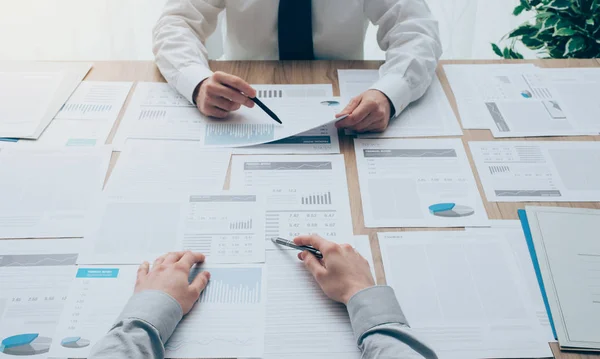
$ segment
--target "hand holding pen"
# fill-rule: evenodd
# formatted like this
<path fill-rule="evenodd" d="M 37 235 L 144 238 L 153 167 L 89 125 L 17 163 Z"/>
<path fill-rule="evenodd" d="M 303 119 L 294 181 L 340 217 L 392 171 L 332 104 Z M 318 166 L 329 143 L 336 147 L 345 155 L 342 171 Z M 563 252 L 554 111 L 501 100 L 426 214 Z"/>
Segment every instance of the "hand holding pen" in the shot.
<path fill-rule="evenodd" d="M 242 105 L 251 108 L 255 105 L 251 98 L 256 98 L 256 90 L 251 87 L 246 81 L 236 76 L 218 71 L 211 76 L 202 81 L 196 88 L 193 96 L 197 106 L 201 113 L 208 116 L 219 118 L 224 118 L 232 111 L 238 110 Z"/>
<path fill-rule="evenodd" d="M 333 300 L 346 304 L 353 295 L 364 289 L 371 287 L 375 285 L 368 262 L 349 244 L 339 244 L 328 241 L 317 235 L 308 235 L 296 237 L 292 243 L 296 246 L 313 248 L 307 249 L 298 254 L 298 257 L 313 276 L 326 295 Z M 318 251 L 322 256 L 322 258 L 317 258 L 313 251 Z"/>

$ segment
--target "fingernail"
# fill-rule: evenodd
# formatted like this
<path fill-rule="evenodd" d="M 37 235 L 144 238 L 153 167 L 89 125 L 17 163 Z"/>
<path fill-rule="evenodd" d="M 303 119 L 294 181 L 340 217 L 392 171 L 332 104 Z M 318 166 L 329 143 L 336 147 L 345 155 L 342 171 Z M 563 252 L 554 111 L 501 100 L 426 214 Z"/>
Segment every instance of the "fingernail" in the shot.
<path fill-rule="evenodd" d="M 301 260 L 304 260 L 306 256 L 306 252 L 301 252 L 300 254 Z"/>

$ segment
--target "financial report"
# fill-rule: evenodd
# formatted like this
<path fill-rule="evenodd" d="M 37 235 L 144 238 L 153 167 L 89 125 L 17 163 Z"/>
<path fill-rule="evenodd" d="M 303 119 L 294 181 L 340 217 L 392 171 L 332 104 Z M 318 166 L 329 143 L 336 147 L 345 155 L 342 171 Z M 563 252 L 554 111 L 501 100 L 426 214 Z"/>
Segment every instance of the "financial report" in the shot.
<path fill-rule="evenodd" d="M 360 134 L 359 137 L 375 138 L 443 136 L 461 136 L 462 132 L 442 86 L 437 76 L 433 76 L 432 84 L 422 97 L 408 106 L 398 116 L 391 119 L 387 129 L 381 133 Z M 354 97 L 369 89 L 379 78 L 379 70 L 338 70 L 338 76 L 340 84 L 340 91 L 344 106 Z"/>
<path fill-rule="evenodd" d="M 344 160 L 343 155 L 303 155 L 255 156 L 235 156 L 232 160 L 230 190 L 255 192 L 266 196 L 266 230 L 267 248 L 271 247 L 270 238 L 279 237 L 290 239 L 302 234 L 317 233 L 329 240 L 337 242 L 345 240 L 352 232 L 352 224 Z"/>
<path fill-rule="evenodd" d="M 469 143 L 472 155 L 488 201 L 509 202 L 536 201 L 536 202 L 595 201 L 600 200 L 600 169 L 596 164 L 600 164 L 600 142 L 570 141 L 510 141 L 494 142 L 474 141 Z"/>
<path fill-rule="evenodd" d="M 37 139 L 60 109 L 91 68 L 92 63 L 58 62 L 0 62 L 0 137 Z M 31 99 L 36 99 L 35 106 L 32 106 Z"/>
<path fill-rule="evenodd" d="M 424 232 L 378 233 L 379 240 L 387 283 L 393 287 L 401 307 L 411 328 L 433 347 L 439 357 L 462 359 L 468 358 L 515 357 L 552 357 L 545 334 L 539 330 L 539 323 L 527 293 L 527 289 L 509 245 L 500 237 L 489 235 L 484 238 L 480 235 L 467 232 L 428 231 Z"/>
<path fill-rule="evenodd" d="M 211 272 L 211 280 L 191 312 L 182 320 L 166 345 L 166 356 L 170 358 L 261 357 L 263 353 L 266 292 L 266 285 L 264 277 L 266 270 L 262 265 L 234 265 L 224 266 L 212 265 L 207 268 L 200 268 Z M 91 349 L 110 329 L 133 293 L 138 266 L 114 266 L 79 266 L 68 295 L 67 301 L 51 346 L 50 355 L 68 357 L 87 357 Z M 199 269 L 194 269 L 190 276 L 192 280 Z"/>
<path fill-rule="evenodd" d="M 105 191 L 113 195 L 128 195 L 134 193 L 150 195 L 169 193 L 180 193 L 201 192 L 209 190 L 222 190 L 229 165 L 231 149 L 205 149 L 199 143 L 184 141 L 128 141 L 120 155 L 106 185 Z"/>
<path fill-rule="evenodd" d="M 79 239 L 39 240 L 6 240 L 0 241 L 0 320 L 0 358 L 26 357 L 31 358 L 46 358 L 62 311 L 75 270 L 75 263 L 79 249 Z"/>
<path fill-rule="evenodd" d="M 95 197 L 101 193 L 112 150 L 107 146 L 91 148 L 42 147 L 31 148 L 0 147 L 0 192 L 2 196 L 0 203 L 0 238 L 9 238 L 80 237 L 84 235 L 85 214 Z"/>
<path fill-rule="evenodd" d="M 462 143 L 461 139 L 354 139 L 365 226 L 369 228 L 378 227 L 442 227 L 483 226 L 487 224 L 487 216 Z"/>

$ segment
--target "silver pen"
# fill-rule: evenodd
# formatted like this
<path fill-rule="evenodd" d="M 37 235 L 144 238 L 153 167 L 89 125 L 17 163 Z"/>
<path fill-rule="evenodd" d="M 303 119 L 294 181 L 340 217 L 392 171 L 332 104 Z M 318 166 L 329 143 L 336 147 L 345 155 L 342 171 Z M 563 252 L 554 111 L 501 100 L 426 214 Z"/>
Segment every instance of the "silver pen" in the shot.
<path fill-rule="evenodd" d="M 302 251 L 308 251 L 318 258 L 322 260 L 323 256 L 321 252 L 315 248 L 311 246 L 300 246 L 295 244 L 291 241 L 278 237 L 272 237 L 271 239 L 273 243 Z"/>

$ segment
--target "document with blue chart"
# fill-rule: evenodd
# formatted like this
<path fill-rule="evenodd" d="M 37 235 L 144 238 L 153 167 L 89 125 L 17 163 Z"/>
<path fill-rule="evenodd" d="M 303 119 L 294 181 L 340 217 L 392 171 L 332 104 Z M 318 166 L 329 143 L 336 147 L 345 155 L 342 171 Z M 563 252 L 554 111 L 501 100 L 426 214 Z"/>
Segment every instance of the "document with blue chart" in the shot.
<path fill-rule="evenodd" d="M 480 179 L 488 201 L 497 202 L 521 202 L 525 201 L 546 202 L 584 202 L 600 200 L 600 143 L 593 141 L 507 141 L 497 142 L 471 141 L 469 145 Z"/>
<path fill-rule="evenodd" d="M 318 233 L 325 238 L 337 242 L 343 242 L 353 232 L 344 159 L 342 155 L 255 155 L 251 156 L 234 156 L 232 160 L 230 190 L 254 192 L 266 196 L 266 230 L 267 248 L 273 248 L 270 237 L 280 237 L 291 239 L 302 234 Z"/>
<path fill-rule="evenodd" d="M 24 357 L 29 358 L 46 358 L 65 303 L 76 268 L 75 264 L 79 250 L 80 239 L 38 239 L 34 240 L 4 240 L 0 242 L 0 358 Z"/>
<path fill-rule="evenodd" d="M 166 357 L 173 358 L 260 357 L 263 353 L 266 292 L 265 265 L 218 265 L 214 264 L 201 269 L 211 271 L 210 282 L 191 312 L 181 321 L 166 346 Z M 88 357 L 91 349 L 110 329 L 133 293 L 138 265 L 107 265 L 105 266 L 79 266 L 69 292 L 67 301 L 52 343 L 50 355 L 65 357 Z M 197 274 L 197 270 L 193 270 L 190 276 L 190 281 Z"/>
<path fill-rule="evenodd" d="M 262 101 L 281 118 L 283 124 L 278 124 L 257 106 L 251 109 L 243 106 L 240 110 L 233 112 L 225 119 L 215 119 L 203 115 L 191 104 L 165 83 L 138 83 L 132 98 L 113 142 L 117 150 L 121 149 L 129 139 L 157 139 L 198 141 L 205 147 L 244 147 L 277 141 L 322 127 L 321 132 L 315 132 L 281 142 L 286 145 L 292 144 L 308 148 L 304 151 L 317 152 L 329 152 L 338 150 L 335 146 L 337 133 L 330 125 L 333 121 L 335 112 L 331 107 L 332 98 L 330 89 L 320 85 L 313 89 L 306 85 L 298 85 L 299 89 L 289 86 L 269 85 L 268 89 L 263 87 L 260 92 L 263 96 Z M 326 95 L 317 97 L 311 95 L 324 93 Z M 281 150 L 289 153 L 290 148 Z M 260 149 L 259 152 L 272 150 Z"/>
<path fill-rule="evenodd" d="M 86 239 L 77 264 L 138 264 L 144 261 L 152 262 L 157 257 L 167 252 L 189 250 L 204 253 L 209 263 L 265 263 L 265 208 L 263 198 L 253 194 L 223 191 L 147 196 L 102 197 L 91 211 Z"/>
<path fill-rule="evenodd" d="M 354 139 L 355 148 L 365 224 L 367 228 L 386 227 L 445 227 L 486 226 L 488 219 L 461 140 L 457 139 Z"/>

